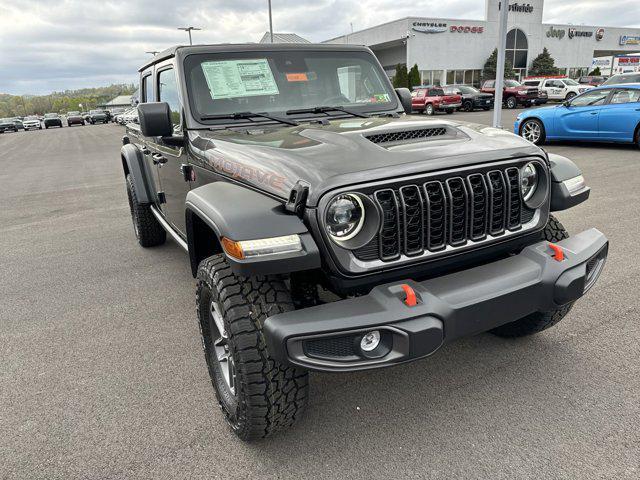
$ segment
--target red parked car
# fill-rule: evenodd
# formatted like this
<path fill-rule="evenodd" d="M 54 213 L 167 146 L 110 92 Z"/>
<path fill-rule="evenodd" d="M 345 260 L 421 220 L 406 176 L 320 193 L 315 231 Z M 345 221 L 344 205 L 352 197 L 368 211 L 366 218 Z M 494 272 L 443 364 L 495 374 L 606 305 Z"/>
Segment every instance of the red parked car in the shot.
<path fill-rule="evenodd" d="M 430 115 L 437 111 L 446 111 L 446 113 L 451 114 L 462 105 L 462 97 L 458 94 L 445 94 L 444 88 L 433 86 L 422 86 L 420 87 L 415 87 L 412 93 L 412 110 L 416 112 L 421 112 Z"/>
<path fill-rule="evenodd" d="M 539 88 L 523 85 L 515 80 L 508 79 L 504 81 L 503 99 L 503 103 L 507 108 L 512 109 L 520 105 L 527 107 L 547 103 L 548 99 L 547 93 L 538 89 Z M 481 92 L 495 94 L 495 80 L 487 80 L 482 84 Z"/>

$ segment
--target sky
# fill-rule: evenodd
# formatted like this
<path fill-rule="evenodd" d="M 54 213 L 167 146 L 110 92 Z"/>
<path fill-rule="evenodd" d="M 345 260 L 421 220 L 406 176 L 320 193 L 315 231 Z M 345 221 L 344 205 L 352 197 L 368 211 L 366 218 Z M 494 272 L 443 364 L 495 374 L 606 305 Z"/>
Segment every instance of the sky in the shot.
<path fill-rule="evenodd" d="M 186 33 L 176 29 L 180 26 L 193 25 L 204 29 L 193 33 L 195 43 L 257 42 L 268 29 L 267 0 L 0 0 L 0 93 L 23 94 L 45 94 L 54 91 L 107 85 L 113 83 L 137 83 L 137 67 L 150 57 L 146 52 L 188 42 Z M 348 33 L 351 27 L 358 30 L 406 16 L 418 16 L 469 19 L 483 19 L 485 0 L 273 0 L 274 32 L 295 32 L 312 41 L 320 41 Z M 546 0 L 543 20 L 547 23 L 566 23 L 611 26 L 640 26 L 640 9 L 636 0 Z"/>

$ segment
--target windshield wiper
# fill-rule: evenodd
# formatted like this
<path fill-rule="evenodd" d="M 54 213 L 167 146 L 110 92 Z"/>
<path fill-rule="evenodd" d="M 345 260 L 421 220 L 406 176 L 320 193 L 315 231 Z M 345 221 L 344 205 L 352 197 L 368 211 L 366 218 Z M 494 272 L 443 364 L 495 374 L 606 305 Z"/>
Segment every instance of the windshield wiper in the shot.
<path fill-rule="evenodd" d="M 348 114 L 352 116 L 363 118 L 369 118 L 369 115 L 357 112 L 350 109 L 345 108 L 341 106 L 319 106 L 310 108 L 289 110 L 285 112 L 287 115 L 298 114 L 311 113 L 316 114 L 323 113 L 327 114 L 332 111 L 342 112 Z"/>
<path fill-rule="evenodd" d="M 256 117 L 263 118 L 294 126 L 300 126 L 299 122 L 282 118 L 275 116 L 269 115 L 264 113 L 246 112 L 234 112 L 236 113 L 225 114 L 205 115 L 200 117 L 200 120 L 206 120 L 229 119 L 237 120 L 242 119 L 251 119 Z"/>

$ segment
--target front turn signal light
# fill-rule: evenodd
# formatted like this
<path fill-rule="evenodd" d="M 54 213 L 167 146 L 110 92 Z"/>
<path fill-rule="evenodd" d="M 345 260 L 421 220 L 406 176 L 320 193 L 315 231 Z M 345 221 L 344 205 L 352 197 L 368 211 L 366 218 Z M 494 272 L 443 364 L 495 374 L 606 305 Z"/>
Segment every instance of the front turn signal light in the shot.
<path fill-rule="evenodd" d="M 302 251 L 302 244 L 299 235 L 289 235 L 285 236 L 251 240 L 234 241 L 225 237 L 222 238 L 222 245 L 226 254 L 234 258 L 242 260 L 268 255 L 294 253 Z"/>

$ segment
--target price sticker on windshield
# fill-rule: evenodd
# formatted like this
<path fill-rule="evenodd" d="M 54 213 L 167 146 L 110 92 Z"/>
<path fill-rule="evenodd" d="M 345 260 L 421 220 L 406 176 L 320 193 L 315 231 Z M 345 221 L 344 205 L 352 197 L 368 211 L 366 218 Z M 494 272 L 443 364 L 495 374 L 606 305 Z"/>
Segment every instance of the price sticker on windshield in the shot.
<path fill-rule="evenodd" d="M 286 78 L 288 82 L 305 82 L 309 80 L 307 73 L 286 73 Z"/>
<path fill-rule="evenodd" d="M 269 95 L 278 95 L 279 91 L 267 59 L 249 59 L 247 60 L 231 60 L 203 62 L 201 65 L 212 99 L 225 99 L 254 96 Z"/>

